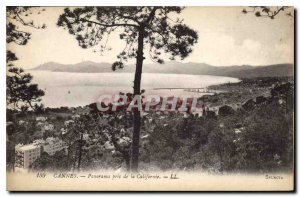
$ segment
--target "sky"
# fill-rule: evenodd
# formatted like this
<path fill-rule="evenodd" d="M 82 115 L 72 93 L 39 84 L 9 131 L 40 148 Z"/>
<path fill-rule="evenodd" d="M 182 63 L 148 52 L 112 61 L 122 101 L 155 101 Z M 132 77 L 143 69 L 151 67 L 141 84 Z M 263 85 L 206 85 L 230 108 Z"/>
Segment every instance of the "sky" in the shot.
<path fill-rule="evenodd" d="M 243 14 L 242 7 L 186 7 L 179 16 L 184 19 L 184 23 L 198 32 L 199 39 L 197 44 L 193 48 L 193 52 L 182 62 L 192 62 L 205 63 L 216 66 L 247 65 L 259 66 L 282 63 L 293 63 L 294 59 L 294 18 L 288 16 L 284 13 L 278 14 L 274 20 L 266 17 L 255 17 L 253 13 Z M 124 47 L 124 43 L 119 38 L 117 34 L 111 35 L 107 45 L 113 49 L 102 54 L 97 53 L 93 53 L 93 49 L 83 49 L 78 46 L 75 36 L 71 35 L 61 27 L 57 27 L 56 24 L 58 17 L 63 11 L 63 7 L 46 7 L 47 10 L 38 15 L 34 13 L 30 18 L 38 24 L 46 23 L 47 28 L 43 30 L 20 26 L 20 30 L 24 30 L 33 33 L 27 45 L 21 46 L 14 44 L 8 44 L 6 48 L 16 53 L 19 60 L 14 63 L 18 66 L 27 69 L 32 68 L 44 63 L 52 61 L 65 64 L 74 64 L 83 61 L 106 62 L 111 63 L 117 61 L 116 57 Z M 152 63 L 152 61 L 146 56 L 145 63 Z M 132 60 L 128 63 L 134 63 L 136 60 Z"/>

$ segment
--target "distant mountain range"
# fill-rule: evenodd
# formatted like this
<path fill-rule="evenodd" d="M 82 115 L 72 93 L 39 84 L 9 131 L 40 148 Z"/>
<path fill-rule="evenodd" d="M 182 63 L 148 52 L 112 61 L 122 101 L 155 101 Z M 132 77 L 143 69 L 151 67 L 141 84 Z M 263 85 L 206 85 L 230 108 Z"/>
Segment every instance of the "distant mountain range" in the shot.
<path fill-rule="evenodd" d="M 252 66 L 248 65 L 219 67 L 210 65 L 203 63 L 184 63 L 175 61 L 171 61 L 163 64 L 143 64 L 143 73 L 160 73 L 181 74 L 204 75 L 226 76 L 230 77 L 243 78 L 266 77 L 294 76 L 294 64 L 278 64 L 262 66 Z M 65 72 L 88 73 L 98 73 L 117 72 L 122 73 L 134 72 L 135 69 L 135 65 L 125 65 L 123 69 L 112 71 L 110 63 L 98 63 L 90 61 L 83 61 L 83 62 L 71 65 L 72 64 L 62 64 L 55 62 L 49 62 L 38 66 L 30 70 L 40 70 L 56 72 Z"/>

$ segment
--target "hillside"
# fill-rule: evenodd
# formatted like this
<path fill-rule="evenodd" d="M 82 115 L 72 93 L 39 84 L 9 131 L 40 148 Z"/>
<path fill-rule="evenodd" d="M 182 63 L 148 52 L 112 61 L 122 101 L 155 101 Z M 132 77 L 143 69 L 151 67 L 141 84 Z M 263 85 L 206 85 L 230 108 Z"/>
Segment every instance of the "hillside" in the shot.
<path fill-rule="evenodd" d="M 293 64 L 280 64 L 261 66 L 256 66 L 244 65 L 240 66 L 236 65 L 234 66 L 218 67 L 203 63 L 183 63 L 175 61 L 171 61 L 164 64 L 145 64 L 143 67 L 143 73 L 162 73 L 181 74 L 204 75 L 227 76 L 231 77 L 244 78 L 263 77 L 290 76 L 294 76 L 294 68 Z M 49 62 L 36 67 L 31 70 L 45 70 L 55 72 L 66 72 L 89 73 L 119 72 L 122 73 L 134 72 L 136 66 L 132 65 L 126 65 L 123 69 L 115 71 L 111 70 L 111 63 L 98 63 L 90 61 L 85 61 L 74 65 L 68 64 L 62 64 L 54 62 Z"/>
<path fill-rule="evenodd" d="M 234 77 L 245 78 L 264 77 L 276 77 L 293 76 L 294 74 L 294 66 L 291 64 L 278 64 L 274 65 L 266 66 L 261 66 L 253 68 L 249 68 L 244 70 L 239 70 L 234 72 L 228 73 L 228 76 Z"/>
<path fill-rule="evenodd" d="M 45 70 L 55 72 L 73 72 L 86 73 L 111 72 L 111 64 L 107 63 L 98 63 L 90 61 L 84 61 L 73 65 L 69 64 L 62 64 L 54 62 L 50 62 L 40 65 L 39 66 L 32 69 L 33 70 Z"/>

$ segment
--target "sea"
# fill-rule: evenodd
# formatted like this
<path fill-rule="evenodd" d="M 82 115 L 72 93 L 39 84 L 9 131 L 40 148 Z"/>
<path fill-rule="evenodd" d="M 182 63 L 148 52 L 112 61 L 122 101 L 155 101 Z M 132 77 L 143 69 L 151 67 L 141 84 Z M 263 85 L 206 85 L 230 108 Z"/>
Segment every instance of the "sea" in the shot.
<path fill-rule="evenodd" d="M 42 103 L 47 107 L 60 107 L 64 106 L 69 107 L 73 107 L 84 106 L 96 102 L 101 95 L 112 95 L 119 94 L 119 92 L 128 93 L 133 93 L 133 87 L 134 73 L 76 73 L 62 72 L 40 71 L 36 71 L 30 70 L 29 73 L 34 77 L 32 82 L 38 84 L 39 88 L 45 92 L 45 96 L 42 97 Z M 216 85 L 224 83 L 234 83 L 239 81 L 239 79 L 235 78 L 219 76 L 201 75 L 171 74 L 143 73 L 142 78 L 141 89 L 145 90 L 145 95 L 158 95 L 163 97 L 178 96 L 176 97 L 189 96 L 201 96 L 208 93 L 198 92 L 195 88 L 206 88 L 212 85 Z M 186 91 L 189 89 L 193 91 Z"/>

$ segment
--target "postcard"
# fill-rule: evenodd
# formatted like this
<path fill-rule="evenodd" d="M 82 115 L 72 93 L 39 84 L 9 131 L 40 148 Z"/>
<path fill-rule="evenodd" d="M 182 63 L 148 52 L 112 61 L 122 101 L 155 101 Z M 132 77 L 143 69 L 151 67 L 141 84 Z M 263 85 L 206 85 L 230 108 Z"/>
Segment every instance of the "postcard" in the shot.
<path fill-rule="evenodd" d="M 6 151 L 7 191 L 294 191 L 295 134 L 294 28 L 294 8 L 288 6 L 194 7 L 133 6 L 129 7 L 37 7 L 7 6 L 6 11 Z"/>

